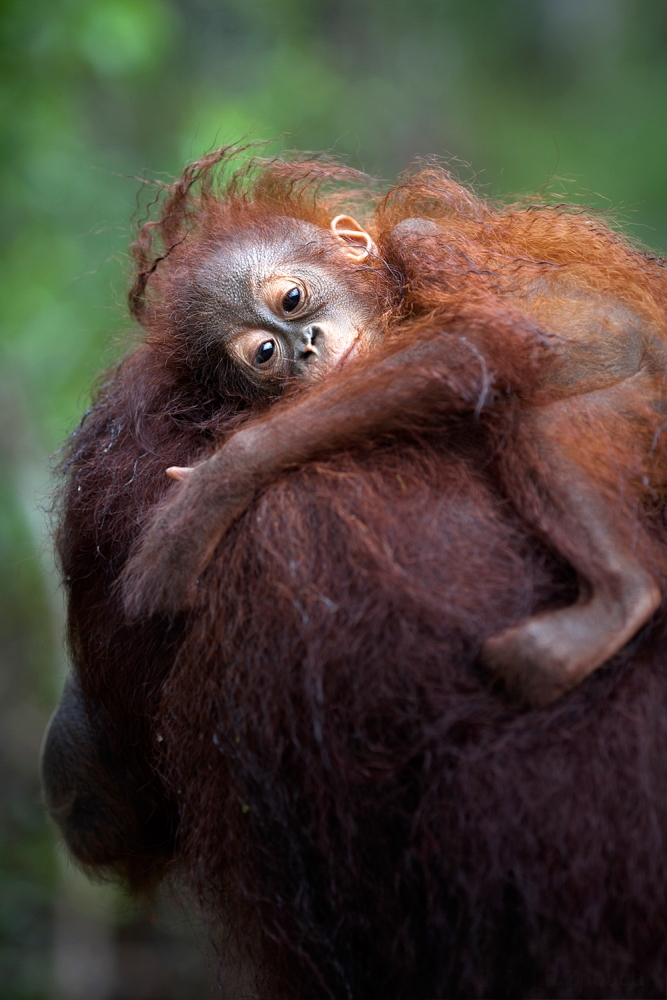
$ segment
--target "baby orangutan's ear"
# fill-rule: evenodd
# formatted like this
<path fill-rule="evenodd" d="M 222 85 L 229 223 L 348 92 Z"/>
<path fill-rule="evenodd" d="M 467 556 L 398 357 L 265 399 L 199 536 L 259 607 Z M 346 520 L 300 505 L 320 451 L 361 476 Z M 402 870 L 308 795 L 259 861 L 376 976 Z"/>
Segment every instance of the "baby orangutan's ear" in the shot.
<path fill-rule="evenodd" d="M 342 245 L 344 255 L 354 262 L 363 262 L 368 256 L 377 254 L 377 248 L 372 238 L 354 219 L 347 215 L 339 215 L 331 221 L 331 232 Z"/>

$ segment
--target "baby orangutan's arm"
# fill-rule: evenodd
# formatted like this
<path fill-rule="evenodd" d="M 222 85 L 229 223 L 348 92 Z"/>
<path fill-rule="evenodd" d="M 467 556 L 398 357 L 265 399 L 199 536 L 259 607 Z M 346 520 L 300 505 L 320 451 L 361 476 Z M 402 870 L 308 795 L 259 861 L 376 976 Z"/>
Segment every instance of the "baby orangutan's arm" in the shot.
<path fill-rule="evenodd" d="M 478 349 L 463 337 L 449 335 L 422 341 L 381 360 L 372 359 L 353 365 L 294 399 L 277 404 L 266 415 L 234 433 L 217 452 L 191 469 L 171 468 L 169 475 L 179 481 L 152 517 L 124 571 L 123 582 L 127 614 L 134 617 L 159 611 L 174 614 L 187 608 L 195 597 L 195 580 L 205 568 L 230 525 L 246 511 L 256 492 L 285 470 L 326 454 L 371 442 L 376 438 L 430 425 L 437 426 L 446 413 L 480 410 L 492 396 L 491 376 Z"/>
<path fill-rule="evenodd" d="M 577 684 L 619 650 L 653 614 L 661 600 L 660 588 L 643 563 L 637 542 L 642 530 L 618 505 L 617 490 L 623 451 L 608 444 L 615 416 L 622 415 L 618 433 L 632 451 L 642 447 L 629 415 L 635 400 L 649 400 L 653 389 L 649 375 L 644 385 L 631 378 L 606 389 L 539 406 L 524 406 L 521 422 L 524 456 L 519 459 L 522 469 L 516 484 L 507 479 L 508 489 L 521 510 L 523 481 L 538 484 L 527 502 L 527 517 L 578 571 L 582 589 L 575 605 L 532 617 L 485 641 L 481 659 L 514 697 L 530 705 L 546 705 Z M 512 374 L 506 369 L 503 380 L 492 379 L 478 349 L 462 336 L 447 338 L 447 365 L 442 364 L 442 344 L 433 340 L 413 346 L 375 364 L 354 367 L 234 433 L 220 450 L 190 470 L 171 468 L 171 477 L 182 480 L 155 514 L 124 572 L 126 607 L 130 616 L 159 611 L 175 614 L 193 602 L 195 583 L 230 525 L 247 509 L 257 491 L 283 471 L 329 452 L 367 443 L 380 437 L 439 423 L 446 413 L 480 411 Z M 607 461 L 607 483 L 589 473 L 586 458 Z"/>

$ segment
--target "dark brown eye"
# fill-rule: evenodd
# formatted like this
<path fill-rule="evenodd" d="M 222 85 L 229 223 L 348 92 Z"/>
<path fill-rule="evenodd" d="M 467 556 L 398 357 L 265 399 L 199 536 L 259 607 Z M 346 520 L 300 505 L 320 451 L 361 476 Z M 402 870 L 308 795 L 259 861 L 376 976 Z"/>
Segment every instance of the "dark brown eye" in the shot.
<path fill-rule="evenodd" d="M 294 287 L 287 292 L 282 301 L 282 307 L 285 313 L 289 313 L 295 310 L 298 306 L 301 300 L 301 291 L 296 287 Z"/>
<path fill-rule="evenodd" d="M 263 365 L 270 361 L 274 357 L 275 351 L 275 344 L 273 340 L 266 340 L 259 348 L 256 355 L 256 363 L 259 365 Z"/>

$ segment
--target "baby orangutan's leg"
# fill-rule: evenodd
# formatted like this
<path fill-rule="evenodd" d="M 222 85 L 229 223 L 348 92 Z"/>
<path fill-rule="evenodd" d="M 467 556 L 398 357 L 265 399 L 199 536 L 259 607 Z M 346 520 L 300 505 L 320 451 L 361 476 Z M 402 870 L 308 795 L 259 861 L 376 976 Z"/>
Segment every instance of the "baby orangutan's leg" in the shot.
<path fill-rule="evenodd" d="M 622 502 L 622 492 L 630 489 L 616 463 L 622 455 L 622 444 L 630 439 L 634 430 L 626 414 L 621 420 L 624 439 L 615 441 L 612 429 L 623 401 L 623 388 L 618 388 L 527 411 L 523 428 L 538 460 L 523 475 L 534 475 L 543 508 L 538 525 L 554 546 L 578 571 L 581 595 L 573 606 L 536 615 L 488 639 L 482 647 L 481 659 L 493 676 L 501 680 L 509 695 L 530 706 L 545 706 L 572 688 L 621 649 L 649 619 L 661 603 L 660 587 L 635 552 L 637 539 L 643 533 Z M 635 451 L 645 448 L 640 431 L 636 429 Z M 586 467 L 586 442 L 589 446 L 590 465 Z M 606 462 L 606 484 L 601 474 Z"/>

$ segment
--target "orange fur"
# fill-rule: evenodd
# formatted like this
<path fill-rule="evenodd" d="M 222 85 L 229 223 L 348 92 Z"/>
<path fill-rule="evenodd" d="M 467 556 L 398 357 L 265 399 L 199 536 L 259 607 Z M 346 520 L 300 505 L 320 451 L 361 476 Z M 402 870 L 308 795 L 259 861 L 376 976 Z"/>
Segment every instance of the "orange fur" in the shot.
<path fill-rule="evenodd" d="M 156 610 L 179 611 L 192 597 L 192 586 L 228 526 L 244 512 L 255 491 L 285 469 L 322 454 L 441 424 L 448 414 L 471 412 L 485 420 L 510 498 L 576 568 L 583 587 L 573 611 L 518 624 L 482 651 L 492 671 L 529 702 L 541 703 L 571 688 L 622 646 L 651 617 L 661 599 L 661 586 L 645 527 L 645 513 L 659 505 L 667 485 L 661 437 L 667 409 L 665 398 L 667 272 L 660 262 L 636 250 L 602 222 L 565 207 L 490 206 L 435 166 L 411 174 L 381 198 L 361 175 L 322 160 L 253 162 L 216 186 L 216 169 L 229 160 L 225 149 L 191 166 L 168 193 L 159 222 L 144 226 L 135 248 L 139 269 L 130 302 L 151 337 L 188 345 L 190 363 L 205 373 L 211 352 L 219 363 L 225 352 L 216 329 L 209 329 L 190 293 L 198 269 L 219 246 L 241 238 L 261 255 L 263 243 L 278 239 L 299 257 L 309 245 L 295 218 L 321 228 L 345 202 L 345 184 L 357 184 L 347 197 L 356 202 L 366 194 L 368 227 L 377 249 L 362 266 L 313 241 L 333 283 L 353 289 L 361 302 L 374 295 L 376 320 L 367 334 L 367 351 L 301 398 L 288 397 L 204 462 L 156 514 L 124 573 L 128 611 L 134 614 Z M 159 234 L 163 249 L 156 257 L 152 239 Z"/>

